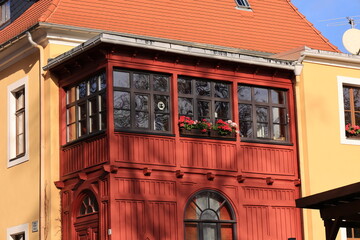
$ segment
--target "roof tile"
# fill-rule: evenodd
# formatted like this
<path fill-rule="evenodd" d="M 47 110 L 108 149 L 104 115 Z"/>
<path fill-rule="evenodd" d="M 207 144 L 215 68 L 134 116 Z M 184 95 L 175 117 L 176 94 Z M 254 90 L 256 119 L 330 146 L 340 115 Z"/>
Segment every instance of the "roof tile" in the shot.
<path fill-rule="evenodd" d="M 150 1 L 140 0 L 106 0 L 102 1 L 94 0 L 39 0 L 33 7 L 24 13 L 21 20 L 14 26 L 15 22 L 0 32 L 0 43 L 19 33 L 21 28 L 24 30 L 38 21 L 100 30 L 134 34 L 155 37 L 201 43 L 273 53 L 279 53 L 297 47 L 305 45 L 312 48 L 330 51 L 339 51 L 320 34 L 288 0 L 249 0 L 252 11 L 236 9 L 234 0 L 215 1 L 195 0 L 183 0 L 179 1 L 159 0 Z M 29 23 L 23 23 L 24 19 L 28 19 Z M 1 36 L 5 29 L 6 36 Z"/>

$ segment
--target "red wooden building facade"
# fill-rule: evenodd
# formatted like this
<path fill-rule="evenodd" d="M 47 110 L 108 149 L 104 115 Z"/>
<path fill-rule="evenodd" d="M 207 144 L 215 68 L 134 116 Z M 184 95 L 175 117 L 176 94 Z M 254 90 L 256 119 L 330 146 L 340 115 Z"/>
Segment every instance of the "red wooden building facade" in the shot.
<path fill-rule="evenodd" d="M 64 240 L 79 239 L 124 239 L 128 240 L 199 239 L 287 240 L 291 238 L 302 239 L 300 213 L 295 207 L 295 199 L 299 197 L 299 183 L 296 142 L 293 78 L 293 72 L 282 67 L 285 63 L 271 65 L 240 62 L 236 58 L 225 60 L 224 53 L 213 51 L 213 55 L 189 54 L 172 51 L 163 51 L 141 45 L 103 44 L 86 45 L 58 58 L 47 66 L 58 79 L 60 94 L 61 179 L 56 184 L 61 190 L 62 232 Z M 182 114 L 195 119 L 207 118 L 211 121 L 230 119 L 240 125 L 240 132 L 235 139 L 209 136 L 193 136 L 180 133 L 178 119 Z"/>

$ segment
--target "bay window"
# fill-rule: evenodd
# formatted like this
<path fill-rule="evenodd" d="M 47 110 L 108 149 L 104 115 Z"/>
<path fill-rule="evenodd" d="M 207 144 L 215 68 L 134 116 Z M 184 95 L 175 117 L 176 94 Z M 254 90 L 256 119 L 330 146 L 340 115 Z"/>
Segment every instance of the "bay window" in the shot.
<path fill-rule="evenodd" d="M 178 79 L 178 110 L 180 116 L 186 116 L 192 119 L 197 120 L 205 119 L 211 122 L 215 123 L 217 119 L 227 120 L 231 119 L 231 103 L 230 84 L 225 82 L 219 82 L 181 76 Z"/>
<path fill-rule="evenodd" d="M 288 133 L 288 113 L 286 96 L 287 92 L 284 90 L 272 88 L 259 87 L 243 85 L 238 85 L 238 106 L 240 125 L 240 130 L 241 138 L 246 140 L 247 139 L 284 141 L 289 141 Z"/>
<path fill-rule="evenodd" d="M 106 129 L 106 82 L 105 73 L 102 72 L 91 77 L 74 86 L 70 87 L 66 92 L 67 130 L 67 142 L 72 141 L 77 139 L 100 131 Z"/>
<path fill-rule="evenodd" d="M 139 132 L 170 133 L 171 128 L 170 84 L 170 75 L 158 73 L 115 69 L 113 73 L 114 103 L 114 122 L 116 130 L 126 131 L 126 130 Z"/>

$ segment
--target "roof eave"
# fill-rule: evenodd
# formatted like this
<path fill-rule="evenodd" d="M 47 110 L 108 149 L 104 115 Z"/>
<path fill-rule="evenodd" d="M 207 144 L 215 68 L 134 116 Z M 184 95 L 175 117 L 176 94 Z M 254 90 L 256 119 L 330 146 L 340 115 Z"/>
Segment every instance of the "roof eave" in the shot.
<path fill-rule="evenodd" d="M 137 47 L 155 50 L 180 54 L 184 54 L 197 57 L 202 57 L 248 64 L 269 67 L 294 71 L 294 61 L 287 61 L 264 57 L 243 54 L 233 51 L 218 50 L 217 46 L 212 47 L 209 45 L 204 46 L 200 44 L 187 43 L 176 41 L 156 39 L 141 38 L 133 36 L 125 36 L 116 34 L 102 33 L 101 34 L 89 40 L 69 51 L 53 59 L 49 60 L 48 64 L 44 68 L 45 71 L 53 68 L 68 60 L 74 56 L 78 55 L 91 48 L 102 43 L 106 43 L 126 46 Z"/>

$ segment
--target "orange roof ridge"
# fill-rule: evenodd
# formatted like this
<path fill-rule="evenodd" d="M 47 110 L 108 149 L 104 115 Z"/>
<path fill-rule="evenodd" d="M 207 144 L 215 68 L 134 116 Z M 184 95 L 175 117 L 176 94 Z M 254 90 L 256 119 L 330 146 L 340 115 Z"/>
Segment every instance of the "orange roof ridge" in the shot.
<path fill-rule="evenodd" d="M 39 22 L 46 22 L 49 17 L 51 17 L 51 16 L 56 10 L 58 5 L 60 4 L 61 0 L 52 0 L 50 4 L 49 5 L 49 6 L 39 18 Z"/>
<path fill-rule="evenodd" d="M 324 37 L 320 31 L 316 29 L 312 23 L 301 13 L 300 12 L 292 3 L 291 0 L 287 0 L 287 1 L 289 4 L 300 17 L 303 18 L 304 21 L 319 35 L 321 39 L 337 52 L 340 52 L 340 50 L 334 45 L 325 37 Z"/>

